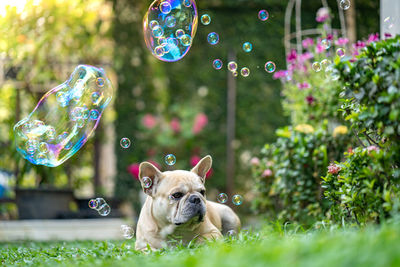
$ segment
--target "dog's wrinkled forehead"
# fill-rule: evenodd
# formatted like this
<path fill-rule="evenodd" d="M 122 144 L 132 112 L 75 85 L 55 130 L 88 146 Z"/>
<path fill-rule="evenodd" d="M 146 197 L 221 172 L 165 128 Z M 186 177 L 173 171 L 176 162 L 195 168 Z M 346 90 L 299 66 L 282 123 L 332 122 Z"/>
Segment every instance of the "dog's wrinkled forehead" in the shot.
<path fill-rule="evenodd" d="M 176 170 L 174 171 L 169 171 L 163 172 L 163 178 L 159 186 L 158 192 L 163 193 L 169 193 L 170 188 L 179 187 L 184 188 L 188 192 L 197 190 L 204 187 L 200 177 L 196 174 L 192 172 L 188 171 L 180 170 Z"/>

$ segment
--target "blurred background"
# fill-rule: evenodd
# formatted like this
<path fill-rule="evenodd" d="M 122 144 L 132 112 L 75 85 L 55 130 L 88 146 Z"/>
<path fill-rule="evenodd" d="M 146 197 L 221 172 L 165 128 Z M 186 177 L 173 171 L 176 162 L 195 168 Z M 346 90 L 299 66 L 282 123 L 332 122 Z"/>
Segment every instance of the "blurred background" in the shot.
<path fill-rule="evenodd" d="M 147 0 L 19 0 L 7 1 L 1 0 L 0 6 L 0 220 L 29 219 L 76 219 L 100 217 L 87 207 L 88 199 L 103 196 L 112 207 L 111 218 L 121 217 L 136 218 L 140 207 L 140 184 L 137 179 L 138 164 L 145 160 L 154 162 L 162 169 L 189 169 L 202 157 L 208 154 L 213 156 L 213 168 L 207 180 L 208 198 L 214 200 L 219 192 L 244 195 L 244 204 L 236 208 L 238 213 L 251 214 L 249 204 L 252 198 L 251 158 L 259 153 L 264 144 L 275 140 L 275 129 L 289 123 L 281 108 L 281 83 L 263 69 L 267 60 L 275 61 L 278 70 L 286 69 L 284 38 L 285 13 L 289 0 L 197 0 L 199 15 L 208 13 L 213 21 L 208 27 L 200 24 L 190 52 L 181 60 L 175 63 L 167 63 L 157 60 L 147 49 L 143 39 L 142 20 L 151 2 Z M 47 91 L 66 80 L 78 64 L 87 64 L 104 68 L 116 89 L 112 103 L 107 108 L 94 135 L 81 150 L 61 166 L 53 168 L 33 165 L 22 158 L 15 150 L 13 125 L 32 111 L 38 101 Z M 366 37 L 372 32 L 380 32 L 379 0 L 355 0 L 345 16 L 349 37 L 353 41 Z M 218 57 L 225 63 L 232 58 L 251 69 L 251 76 L 233 78 L 225 66 L 219 71 L 212 68 L 212 61 Z M 323 1 L 303 1 L 301 8 L 301 25 L 303 29 L 317 27 L 316 14 Z M 326 2 L 333 10 L 332 27 L 340 28 L 337 0 L 330 0 Z M 207 43 L 207 34 L 213 31 L 220 35 L 220 43 L 214 47 Z M 271 16 L 265 24 L 257 18 L 259 9 L 267 9 Z M 170 153 L 176 155 L 177 161 L 171 168 L 164 163 L 164 156 Z M 126 136 L 133 143 L 129 149 L 123 149 L 119 141 Z M 251 53 L 242 52 L 242 43 L 250 41 L 254 47 Z M 296 25 L 294 14 L 287 22 L 293 30 Z"/>

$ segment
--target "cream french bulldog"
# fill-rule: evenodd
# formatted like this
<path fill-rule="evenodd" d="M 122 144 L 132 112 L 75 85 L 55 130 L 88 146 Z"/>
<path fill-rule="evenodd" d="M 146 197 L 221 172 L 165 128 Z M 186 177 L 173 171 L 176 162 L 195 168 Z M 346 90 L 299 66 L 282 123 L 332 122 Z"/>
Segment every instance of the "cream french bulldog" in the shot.
<path fill-rule="evenodd" d="M 194 239 L 201 240 L 219 238 L 222 234 L 232 230 L 238 231 L 240 227 L 240 220 L 233 210 L 227 206 L 206 200 L 205 193 L 206 192 L 204 184 L 206 175 L 212 164 L 212 160 L 211 156 L 206 156 L 190 171 L 179 170 L 162 172 L 149 162 L 144 162 L 140 164 L 139 171 L 139 177 L 144 191 L 148 196 L 141 210 L 137 226 L 135 250 L 145 250 L 149 247 L 153 250 L 167 246 L 168 237 L 179 238 L 185 243 Z M 145 188 L 143 180 L 146 176 L 152 180 L 152 184 L 150 188 Z"/>

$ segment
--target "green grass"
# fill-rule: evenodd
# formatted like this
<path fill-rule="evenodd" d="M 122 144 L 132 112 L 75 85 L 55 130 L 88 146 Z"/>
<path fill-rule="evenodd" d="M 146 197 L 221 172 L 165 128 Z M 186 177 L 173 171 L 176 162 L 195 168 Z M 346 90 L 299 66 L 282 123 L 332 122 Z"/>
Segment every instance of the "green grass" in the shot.
<path fill-rule="evenodd" d="M 400 266 L 400 224 L 393 223 L 377 227 L 369 227 L 362 229 L 349 229 L 345 230 L 333 229 L 314 230 L 305 232 L 298 229 L 286 230 L 280 227 L 267 227 L 263 230 L 258 232 L 243 232 L 236 238 L 228 238 L 199 245 L 182 246 L 144 254 L 134 251 L 134 240 L 93 242 L 94 241 L 76 242 L 55 242 L 49 243 L 31 242 L 0 244 L 0 263 L 7 266 L 13 265 L 30 266 L 44 265 L 51 266 L 59 265 L 68 266 L 72 265 L 95 266 L 179 266 L 230 266 L 248 266 L 252 267 L 261 266 L 383 266 Z"/>

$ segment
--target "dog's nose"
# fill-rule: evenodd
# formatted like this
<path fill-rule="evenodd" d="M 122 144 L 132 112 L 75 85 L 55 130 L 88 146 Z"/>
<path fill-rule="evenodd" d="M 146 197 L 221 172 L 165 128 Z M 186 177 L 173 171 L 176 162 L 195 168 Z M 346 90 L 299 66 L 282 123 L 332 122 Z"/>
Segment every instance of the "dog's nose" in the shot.
<path fill-rule="evenodd" d="M 201 200 L 200 199 L 199 197 L 195 195 L 191 195 L 189 198 L 189 202 L 195 204 L 199 204 Z"/>

